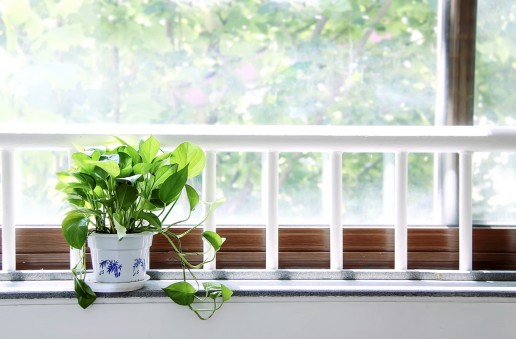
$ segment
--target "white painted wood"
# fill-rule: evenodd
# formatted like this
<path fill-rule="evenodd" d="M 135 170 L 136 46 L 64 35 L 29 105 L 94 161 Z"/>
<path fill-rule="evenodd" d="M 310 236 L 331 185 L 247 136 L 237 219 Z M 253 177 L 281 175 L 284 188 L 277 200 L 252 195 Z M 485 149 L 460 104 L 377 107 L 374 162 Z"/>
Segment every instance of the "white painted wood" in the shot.
<path fill-rule="evenodd" d="M 395 270 L 406 270 L 408 266 L 408 258 L 407 221 L 407 202 L 408 180 L 408 157 L 406 152 L 397 152 L 395 158 L 395 226 Z"/>
<path fill-rule="evenodd" d="M 151 134 L 158 138 L 166 146 L 174 146 L 185 140 L 196 143 L 205 149 L 216 151 L 279 151 L 283 152 L 290 151 L 310 152 L 314 151 L 379 152 L 395 152 L 399 151 L 422 152 L 460 152 L 465 150 L 474 151 L 510 151 L 516 149 L 516 127 L 452 126 L 313 126 L 308 127 L 304 126 L 209 126 L 107 125 L 102 124 L 92 128 L 81 125 L 61 126 L 57 125 L 47 126 L 0 126 L 0 147 L 6 145 L 16 148 L 65 148 L 72 144 L 93 145 L 112 140 L 113 131 L 128 141 L 136 141 Z"/>
<path fill-rule="evenodd" d="M 15 179 L 15 170 L 14 149 L 3 149 L 1 152 L 2 170 L 1 174 L 2 194 L 2 271 L 16 271 L 16 232 L 15 225 L 16 197 L 14 187 L 16 182 Z"/>
<path fill-rule="evenodd" d="M 209 202 L 212 202 L 216 200 L 216 152 L 212 151 L 206 151 L 206 164 L 203 175 L 203 199 Z M 212 212 L 205 221 L 204 228 L 205 231 L 216 231 L 216 225 L 215 212 Z M 212 247 L 205 241 L 203 241 L 204 245 L 204 259 L 211 259 L 215 254 Z M 204 269 L 209 270 L 216 269 L 216 260 L 212 261 L 204 265 Z"/>
<path fill-rule="evenodd" d="M 462 152 L 459 156 L 459 269 L 462 270 L 469 271 L 473 269 L 472 265 L 473 261 L 472 234 L 472 152 Z"/>
<path fill-rule="evenodd" d="M 339 270 L 343 268 L 343 240 L 342 217 L 342 152 L 332 152 L 330 155 L 330 178 L 331 176 L 329 191 L 325 193 L 331 196 L 330 231 L 330 268 Z"/>
<path fill-rule="evenodd" d="M 279 265 L 278 212 L 279 173 L 279 156 L 277 152 L 269 152 L 264 154 L 262 162 L 262 166 L 264 166 L 264 175 L 262 179 L 265 201 L 261 202 L 265 205 L 266 219 L 266 269 L 278 269 Z"/>

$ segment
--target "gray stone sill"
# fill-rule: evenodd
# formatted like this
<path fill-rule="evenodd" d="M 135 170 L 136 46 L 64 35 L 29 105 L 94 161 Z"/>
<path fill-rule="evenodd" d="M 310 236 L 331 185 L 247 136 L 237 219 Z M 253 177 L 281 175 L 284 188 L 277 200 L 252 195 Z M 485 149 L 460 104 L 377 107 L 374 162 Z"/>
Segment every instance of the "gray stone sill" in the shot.
<path fill-rule="evenodd" d="M 440 271 L 346 270 L 337 271 L 327 270 L 217 270 L 215 271 L 199 271 L 195 273 L 201 283 L 206 280 L 221 280 L 234 291 L 235 297 L 320 297 L 331 296 L 344 297 L 483 297 L 516 298 L 516 272 L 512 271 Z M 0 272 L 0 299 L 29 299 L 74 298 L 73 285 L 70 272 L 64 271 L 19 271 L 19 272 Z M 121 293 L 97 293 L 100 298 L 161 298 L 165 296 L 161 289 L 181 278 L 181 270 L 152 270 L 147 273 L 152 277 L 140 290 Z"/>

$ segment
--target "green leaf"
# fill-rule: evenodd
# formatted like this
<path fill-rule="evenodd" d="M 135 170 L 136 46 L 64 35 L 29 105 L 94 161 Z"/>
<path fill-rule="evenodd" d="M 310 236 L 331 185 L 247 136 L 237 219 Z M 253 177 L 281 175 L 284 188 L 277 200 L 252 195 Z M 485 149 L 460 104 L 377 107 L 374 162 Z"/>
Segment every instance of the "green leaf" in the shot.
<path fill-rule="evenodd" d="M 74 278 L 74 288 L 78 302 L 79 305 L 84 309 L 85 309 L 93 303 L 96 299 L 96 295 L 93 291 L 85 281 L 80 279 Z"/>
<path fill-rule="evenodd" d="M 141 159 L 141 158 L 136 149 L 123 140 L 115 136 L 116 139 L 124 145 L 124 146 L 119 147 L 118 150 L 123 152 L 127 154 L 131 157 L 133 164 L 135 164 L 140 163 Z"/>
<path fill-rule="evenodd" d="M 155 175 L 156 179 L 154 185 L 154 187 L 158 187 L 167 179 L 173 174 L 177 171 L 176 170 L 177 166 L 174 166 L 169 165 L 161 167 L 156 171 Z"/>
<path fill-rule="evenodd" d="M 185 306 L 191 305 L 194 301 L 196 291 L 192 285 L 187 282 L 183 281 L 172 284 L 162 290 L 177 304 Z"/>
<path fill-rule="evenodd" d="M 160 144 L 158 140 L 153 136 L 150 136 L 149 138 L 142 143 L 139 149 L 139 152 L 142 158 L 143 162 L 147 163 L 151 163 L 157 154 L 160 148 Z"/>
<path fill-rule="evenodd" d="M 189 185 L 185 185 L 187 195 L 190 207 L 190 211 L 193 211 L 198 203 L 199 201 L 199 196 L 197 192 L 194 188 Z"/>
<path fill-rule="evenodd" d="M 203 238 L 210 243 L 216 252 L 219 251 L 222 245 L 225 240 L 225 238 L 220 237 L 216 232 L 210 231 L 206 231 L 202 233 Z"/>
<path fill-rule="evenodd" d="M 140 163 L 135 165 L 134 165 L 133 169 L 135 174 L 145 175 L 145 174 L 149 173 L 150 169 L 151 169 L 152 165 L 147 163 Z"/>
<path fill-rule="evenodd" d="M 188 176 L 188 167 L 186 167 L 181 170 L 171 175 L 161 186 L 159 190 L 159 198 L 163 203 L 168 204 L 175 200 L 181 192 L 186 183 Z"/>
<path fill-rule="evenodd" d="M 91 159 L 89 163 L 93 164 L 98 167 L 102 169 L 106 172 L 113 178 L 116 178 L 120 173 L 120 169 L 118 165 L 115 161 L 111 160 L 101 161 L 93 161 Z"/>
<path fill-rule="evenodd" d="M 141 174 L 137 174 L 129 177 L 117 178 L 116 180 L 120 182 L 127 182 L 134 186 L 135 184 L 142 176 Z"/>
<path fill-rule="evenodd" d="M 84 172 L 89 173 L 93 172 L 95 165 L 91 163 L 91 158 L 87 155 L 83 153 L 79 152 L 77 153 L 73 153 L 72 155 L 72 159 L 75 164 Z"/>
<path fill-rule="evenodd" d="M 219 285 L 221 285 L 222 297 L 223 302 L 225 302 L 229 300 L 233 294 L 233 291 L 226 286 L 222 284 Z"/>
<path fill-rule="evenodd" d="M 139 218 L 147 221 L 151 225 L 161 228 L 162 225 L 160 220 L 155 214 L 147 212 L 142 212 L 144 211 L 140 212 L 138 216 Z"/>
<path fill-rule="evenodd" d="M 177 147 L 172 153 L 170 161 L 172 163 L 177 163 L 180 169 L 188 166 L 189 170 L 188 177 L 189 178 L 195 177 L 201 173 L 204 167 L 206 162 L 205 155 L 201 148 L 194 144 L 188 142 L 184 142 Z"/>
<path fill-rule="evenodd" d="M 120 184 L 116 189 L 116 193 L 117 201 L 119 208 L 124 209 L 129 209 L 136 201 L 138 197 L 138 192 L 136 188 L 130 185 L 126 184 Z"/>
<path fill-rule="evenodd" d="M 89 217 L 85 214 L 80 212 L 74 211 L 70 211 L 65 217 L 62 222 L 62 232 L 64 237 L 70 246 L 77 249 L 81 249 L 84 244 L 85 244 L 87 237 L 89 221 Z"/>

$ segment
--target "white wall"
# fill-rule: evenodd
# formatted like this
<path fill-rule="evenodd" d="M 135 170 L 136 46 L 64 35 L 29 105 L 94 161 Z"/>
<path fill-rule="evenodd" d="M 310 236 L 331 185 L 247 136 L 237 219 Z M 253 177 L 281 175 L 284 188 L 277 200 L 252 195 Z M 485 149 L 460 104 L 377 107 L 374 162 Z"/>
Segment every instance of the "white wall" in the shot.
<path fill-rule="evenodd" d="M 176 306 L 164 299 L 98 299 L 96 303 L 86 310 L 82 310 L 73 300 L 60 299 L 44 300 L 0 300 L 0 338 L 171 338 L 261 338 L 440 338 L 516 338 L 516 301 L 510 299 L 468 298 L 373 298 L 369 297 L 283 298 L 235 298 L 210 320 L 201 322 L 187 309 Z"/>

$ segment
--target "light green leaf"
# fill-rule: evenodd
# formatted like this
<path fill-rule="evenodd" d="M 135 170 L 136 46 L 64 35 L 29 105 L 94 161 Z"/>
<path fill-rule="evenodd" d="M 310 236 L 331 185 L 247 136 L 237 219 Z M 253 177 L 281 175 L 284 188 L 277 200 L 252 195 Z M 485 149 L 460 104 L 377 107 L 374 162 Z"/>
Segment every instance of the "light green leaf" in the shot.
<path fill-rule="evenodd" d="M 102 169 L 106 172 L 113 178 L 116 178 L 120 173 L 120 169 L 118 165 L 115 161 L 111 160 L 103 161 L 94 161 L 90 160 L 89 163 L 94 165 Z"/>
<path fill-rule="evenodd" d="M 141 174 L 137 174 L 129 177 L 117 178 L 116 180 L 120 182 L 127 182 L 134 186 L 134 185 L 142 176 Z"/>
<path fill-rule="evenodd" d="M 133 169 L 135 174 L 139 174 L 144 175 L 148 173 L 149 173 L 150 169 L 151 169 L 152 165 L 147 163 L 141 163 L 134 165 Z"/>
<path fill-rule="evenodd" d="M 114 219 L 115 228 L 117 232 L 118 240 L 124 239 L 123 238 L 127 233 L 127 229 L 118 222 L 116 216 Z"/>
<path fill-rule="evenodd" d="M 62 232 L 64 237 L 70 246 L 77 249 L 81 249 L 85 243 L 87 238 L 88 228 L 89 222 L 89 218 L 86 214 L 75 211 L 70 211 L 65 217 L 62 222 Z"/>
<path fill-rule="evenodd" d="M 191 305 L 194 301 L 196 291 L 192 285 L 187 282 L 183 281 L 172 284 L 162 290 L 176 303 L 180 305 L 186 306 Z"/>
<path fill-rule="evenodd" d="M 160 148 L 160 144 L 158 140 L 153 136 L 150 136 L 149 138 L 142 143 L 139 149 L 139 152 L 142 158 L 143 162 L 147 163 L 151 163 L 157 154 Z"/>
<path fill-rule="evenodd" d="M 89 173 L 93 172 L 95 165 L 91 163 L 91 158 L 87 155 L 83 153 L 77 152 L 79 153 L 73 153 L 72 155 L 72 159 L 75 164 L 84 172 Z"/>
<path fill-rule="evenodd" d="M 177 163 L 179 167 L 177 168 L 181 169 L 188 166 L 189 170 L 188 174 L 188 178 L 194 177 L 200 174 L 204 168 L 206 161 L 205 155 L 201 148 L 194 144 L 188 142 L 184 142 L 177 147 L 172 153 L 170 160 L 171 163 Z"/>
<path fill-rule="evenodd" d="M 220 237 L 216 232 L 210 231 L 206 231 L 202 233 L 202 237 L 211 244 L 211 245 L 214 249 L 216 253 L 219 251 L 222 245 L 225 240 L 225 238 Z"/>
<path fill-rule="evenodd" d="M 225 302 L 229 300 L 233 294 L 233 291 L 226 286 L 222 284 L 219 285 L 221 285 L 222 297 L 223 302 Z"/>

